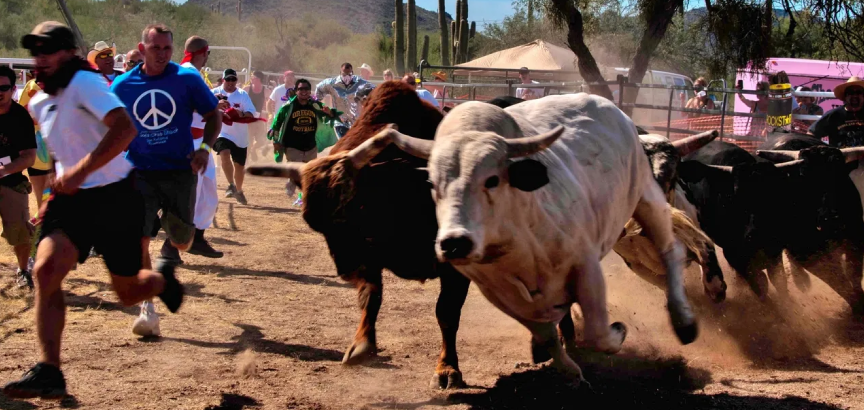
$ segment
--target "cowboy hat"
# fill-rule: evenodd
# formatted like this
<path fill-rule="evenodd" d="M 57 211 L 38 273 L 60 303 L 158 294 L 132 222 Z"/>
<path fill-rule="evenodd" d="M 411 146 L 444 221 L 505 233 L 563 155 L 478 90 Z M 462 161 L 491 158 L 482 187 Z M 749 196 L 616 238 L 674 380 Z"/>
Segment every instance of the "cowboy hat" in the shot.
<path fill-rule="evenodd" d="M 441 71 L 439 71 L 431 73 L 432 77 L 439 81 L 444 82 L 446 82 L 447 78 L 447 76 L 445 72 Z"/>
<path fill-rule="evenodd" d="M 863 80 L 856 76 L 852 76 L 846 82 L 835 87 L 833 91 L 836 98 L 842 100 L 845 98 L 845 91 L 848 87 L 855 86 L 864 87 L 864 80 Z"/>
<path fill-rule="evenodd" d="M 109 47 L 107 43 L 103 41 L 100 41 L 95 44 L 93 49 L 88 52 L 87 59 L 90 64 L 95 65 L 96 56 L 103 52 L 110 50 L 114 54 L 116 55 L 116 47 Z"/>
<path fill-rule="evenodd" d="M 370 75 L 374 75 L 374 71 L 372 69 L 368 64 L 364 63 L 360 66 L 361 71 L 362 70 L 364 70 L 364 69 L 370 72 Z"/>

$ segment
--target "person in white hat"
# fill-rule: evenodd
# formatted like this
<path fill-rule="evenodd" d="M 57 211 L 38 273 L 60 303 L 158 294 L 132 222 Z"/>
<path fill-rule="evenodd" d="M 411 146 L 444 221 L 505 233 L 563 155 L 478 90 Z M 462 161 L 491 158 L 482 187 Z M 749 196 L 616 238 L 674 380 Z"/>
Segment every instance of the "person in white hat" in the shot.
<path fill-rule="evenodd" d="M 372 69 L 368 64 L 364 63 L 363 63 L 360 68 L 360 73 L 361 71 L 360 77 L 367 81 L 369 81 L 372 76 L 374 75 L 374 71 Z"/>
<path fill-rule="evenodd" d="M 820 119 L 810 126 L 809 133 L 819 139 L 827 140 L 828 145 L 839 148 L 864 146 L 864 80 L 854 75 L 846 82 L 834 88 L 835 97 L 844 102 L 843 106 L 830 110 Z"/>
<path fill-rule="evenodd" d="M 110 85 L 116 77 L 123 74 L 123 72 L 114 69 L 114 58 L 116 54 L 116 47 L 109 47 L 105 41 L 100 41 L 95 44 L 93 49 L 88 52 L 87 60 L 92 65 L 99 70 L 99 71 Z"/>

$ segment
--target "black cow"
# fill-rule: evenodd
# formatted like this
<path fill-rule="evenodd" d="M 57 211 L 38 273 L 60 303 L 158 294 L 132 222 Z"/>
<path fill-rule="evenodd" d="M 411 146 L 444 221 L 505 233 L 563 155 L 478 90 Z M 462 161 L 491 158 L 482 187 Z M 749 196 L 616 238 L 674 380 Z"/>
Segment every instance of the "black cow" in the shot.
<path fill-rule="evenodd" d="M 794 258 L 806 266 L 813 266 L 814 261 L 821 260 L 826 252 L 837 247 L 832 240 L 853 238 L 852 230 L 864 231 L 861 218 L 860 198 L 848 178 L 843 154 L 838 150 L 824 146 L 813 145 L 800 151 L 800 159 L 777 164 L 753 155 L 733 144 L 716 141 L 685 158 L 678 170 L 689 200 L 697 207 L 701 228 L 724 250 L 724 254 L 731 267 L 746 279 L 753 291 L 763 300 L 767 295 L 767 280 L 761 270 L 767 270 L 772 282 L 782 294 L 786 292 L 786 277 L 782 267 L 782 253 L 785 248 Z M 860 287 L 861 270 L 857 269 L 858 285 L 850 287 L 826 276 L 827 281 L 859 314 L 864 306 L 864 295 Z M 778 138 L 778 147 L 801 144 L 802 140 L 789 137 Z M 853 245 L 850 252 L 857 255 Z"/>
<path fill-rule="evenodd" d="M 847 301 L 857 315 L 864 315 L 864 290 L 860 287 L 864 268 L 864 224 L 860 193 L 849 177 L 850 171 L 857 168 L 858 162 L 845 153 L 855 149 L 841 150 L 827 146 L 818 139 L 804 135 L 788 134 L 770 139 L 756 155 L 781 163 L 799 161 L 800 165 L 789 169 L 788 175 L 790 190 L 794 194 L 789 196 L 787 208 L 793 211 L 787 217 L 793 231 L 787 238 L 785 245 L 791 263 L 793 279 L 799 288 L 805 289 L 809 286 L 808 277 L 799 270 L 802 266 L 826 283 Z M 802 217 L 802 212 L 807 212 L 807 217 Z"/>

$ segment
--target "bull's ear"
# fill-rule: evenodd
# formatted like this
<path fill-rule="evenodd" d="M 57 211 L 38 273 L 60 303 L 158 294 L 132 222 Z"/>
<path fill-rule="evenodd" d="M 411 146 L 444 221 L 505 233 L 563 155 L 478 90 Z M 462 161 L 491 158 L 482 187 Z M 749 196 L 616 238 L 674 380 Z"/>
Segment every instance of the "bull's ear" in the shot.
<path fill-rule="evenodd" d="M 510 185 L 522 191 L 529 192 L 539 189 L 549 183 L 546 166 L 538 161 L 530 159 L 516 161 L 511 163 L 508 168 L 508 177 Z"/>

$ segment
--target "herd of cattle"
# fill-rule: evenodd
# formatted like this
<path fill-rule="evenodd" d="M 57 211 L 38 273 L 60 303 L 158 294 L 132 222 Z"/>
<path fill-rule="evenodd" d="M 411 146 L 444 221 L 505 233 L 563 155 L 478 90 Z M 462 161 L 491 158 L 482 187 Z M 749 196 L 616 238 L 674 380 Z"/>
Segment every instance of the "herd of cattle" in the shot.
<path fill-rule="evenodd" d="M 694 260 L 700 266 L 706 294 L 716 303 L 725 300 L 726 286 L 713 245 L 721 246 L 727 262 L 761 299 L 767 298 L 769 279 L 781 298 L 789 294 L 782 254 L 786 252 L 794 284 L 804 292 L 810 287 L 808 271 L 822 280 L 847 301 L 856 315 L 864 315 L 864 293 L 861 282 L 864 265 L 864 213 L 859 189 L 864 172 L 853 172 L 864 150 L 832 148 L 809 136 L 783 134 L 772 139 L 755 156 L 735 145 L 716 140 L 716 130 L 673 142 L 637 128 L 611 101 L 587 94 L 552 96 L 526 102 L 510 97 L 461 104 L 444 116 L 405 84 L 390 81 L 376 88 L 365 103 L 361 117 L 328 154 L 309 163 L 248 167 L 249 174 L 298 180 L 304 195 L 303 218 L 312 229 L 324 235 L 339 276 L 357 286 L 362 317 L 354 339 L 342 362 L 356 365 L 377 353 L 375 322 L 382 302 L 382 271 L 387 268 L 400 278 L 423 281 L 440 277 L 442 287 L 435 309 L 443 341 L 432 385 L 441 388 L 464 387 L 456 350 L 456 333 L 471 280 L 492 304 L 530 329 L 534 362 L 548 360 L 576 384 L 585 379 L 567 352 L 577 347 L 570 305 L 578 303 L 585 319 L 581 346 L 608 353 L 618 353 L 627 331 L 622 322 L 609 323 L 601 259 L 612 249 L 641 277 L 666 290 L 671 324 L 684 345 L 697 339 L 697 321 L 684 292 L 682 272 Z"/>

